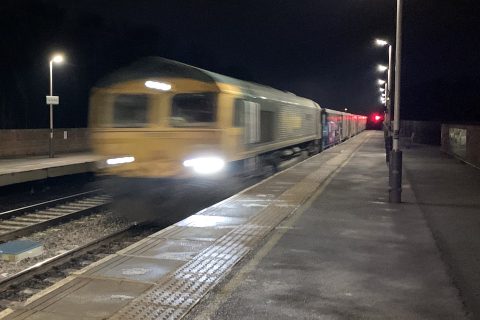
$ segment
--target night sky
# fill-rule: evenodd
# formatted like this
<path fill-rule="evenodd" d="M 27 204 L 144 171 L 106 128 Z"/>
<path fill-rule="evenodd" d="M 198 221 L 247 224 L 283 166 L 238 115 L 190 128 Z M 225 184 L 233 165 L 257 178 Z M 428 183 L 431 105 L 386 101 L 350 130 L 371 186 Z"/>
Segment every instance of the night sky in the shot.
<path fill-rule="evenodd" d="M 45 104 L 45 96 L 48 92 L 48 63 L 51 52 L 64 51 L 67 62 L 54 68 L 54 94 L 60 96 L 61 105 L 55 108 L 55 127 L 86 127 L 89 89 L 103 76 L 142 57 L 161 56 L 227 75 L 264 84 L 315 100 L 323 107 L 342 109 L 346 107 L 353 113 L 367 114 L 381 108 L 376 80 L 380 76 L 375 67 L 378 63 L 388 63 L 387 49 L 373 46 L 373 39 L 380 36 L 394 42 L 395 20 L 395 0 L 326 0 L 306 1 L 234 0 L 108 1 L 43 1 L 3 0 L 0 4 L 0 42 L 1 46 L 0 73 L 0 128 L 32 128 L 48 126 L 48 108 Z M 402 119 L 480 122 L 480 49 L 479 30 L 480 6 L 474 0 L 404 0 L 404 23 L 402 83 Z"/>

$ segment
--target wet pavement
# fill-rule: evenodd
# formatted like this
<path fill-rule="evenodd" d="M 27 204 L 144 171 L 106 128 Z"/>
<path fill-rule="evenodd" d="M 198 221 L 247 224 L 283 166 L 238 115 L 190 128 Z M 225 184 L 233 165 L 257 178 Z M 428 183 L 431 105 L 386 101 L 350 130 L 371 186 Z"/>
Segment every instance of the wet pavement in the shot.
<path fill-rule="evenodd" d="M 439 151 L 438 147 L 419 145 L 413 145 L 409 148 L 404 150 L 404 164 L 407 177 L 411 182 L 418 203 L 426 218 L 438 246 L 441 252 L 442 258 L 446 263 L 453 282 L 459 288 L 461 296 L 472 319 L 480 319 L 480 170 L 464 163 Z"/>
<path fill-rule="evenodd" d="M 318 193 L 297 213 L 278 227 L 248 258 L 235 267 L 231 275 L 210 293 L 206 299 L 196 306 L 186 319 L 467 319 L 458 290 L 451 281 L 418 202 L 410 187 L 410 181 L 404 180 L 403 205 L 388 204 L 387 177 L 382 136 L 376 132 L 335 175 L 326 187 Z"/>

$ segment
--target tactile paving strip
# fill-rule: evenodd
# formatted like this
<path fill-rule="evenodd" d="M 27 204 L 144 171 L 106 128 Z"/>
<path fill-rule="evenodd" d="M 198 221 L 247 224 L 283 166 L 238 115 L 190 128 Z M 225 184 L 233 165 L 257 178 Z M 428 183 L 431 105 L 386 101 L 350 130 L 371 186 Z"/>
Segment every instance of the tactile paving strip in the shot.
<path fill-rule="evenodd" d="M 277 198 L 265 197 L 260 211 L 244 224 L 238 226 L 221 237 L 210 246 L 180 268 L 176 272 L 117 312 L 111 319 L 180 319 L 207 293 L 209 289 L 222 279 L 233 266 L 252 249 L 253 245 L 265 236 L 283 220 L 305 202 L 315 191 L 320 184 L 328 178 L 357 148 L 350 147 L 348 152 L 340 153 L 324 162 L 325 159 L 312 158 L 297 166 L 295 171 L 291 170 L 272 178 L 269 183 L 276 185 L 282 192 Z M 249 200 L 249 194 L 255 194 L 255 190 L 250 189 L 239 196 L 225 201 L 209 210 L 204 210 L 199 213 L 205 216 L 218 214 L 222 207 L 227 207 L 231 204 L 244 200 Z M 297 183 L 282 183 L 282 180 L 289 182 L 293 180 Z M 324 169 L 331 166 L 331 170 Z"/>

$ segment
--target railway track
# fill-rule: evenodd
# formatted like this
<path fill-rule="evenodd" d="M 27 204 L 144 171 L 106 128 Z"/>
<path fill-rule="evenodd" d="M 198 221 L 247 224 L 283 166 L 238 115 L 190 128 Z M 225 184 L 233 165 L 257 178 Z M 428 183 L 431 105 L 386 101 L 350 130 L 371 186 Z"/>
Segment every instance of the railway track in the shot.
<path fill-rule="evenodd" d="M 0 281 L 0 292 L 5 290 L 10 287 L 18 285 L 32 278 L 48 271 L 53 268 L 66 263 L 71 260 L 79 257 L 91 251 L 93 251 L 107 244 L 120 238 L 135 228 L 132 226 L 109 235 L 92 241 L 84 245 L 47 259 L 11 276 Z"/>
<path fill-rule="evenodd" d="M 15 308 L 15 305 L 27 299 L 32 295 L 41 290 L 66 277 L 73 271 L 79 270 L 90 264 L 95 262 L 110 254 L 114 253 L 140 240 L 157 231 L 159 229 L 143 225 L 131 225 L 108 235 L 93 240 L 83 245 L 54 256 L 47 259 L 8 277 L 0 281 L 0 311 L 9 307 Z"/>
<path fill-rule="evenodd" d="M 5 242 L 46 228 L 56 224 L 92 213 L 105 207 L 110 201 L 109 196 L 99 194 L 99 189 L 87 192 L 81 193 L 53 200 L 0 213 L 0 242 Z"/>

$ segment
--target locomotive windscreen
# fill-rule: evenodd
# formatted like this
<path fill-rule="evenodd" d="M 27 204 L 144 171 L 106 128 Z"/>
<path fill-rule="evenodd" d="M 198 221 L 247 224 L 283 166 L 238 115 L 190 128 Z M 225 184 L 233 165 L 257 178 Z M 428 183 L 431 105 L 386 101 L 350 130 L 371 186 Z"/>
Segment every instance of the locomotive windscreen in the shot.
<path fill-rule="evenodd" d="M 113 119 L 112 127 L 129 128 L 134 128 L 143 127 L 147 126 L 148 120 L 148 99 L 147 95 L 122 94 L 115 97 L 113 109 Z"/>
<path fill-rule="evenodd" d="M 195 126 L 208 125 L 215 121 L 216 103 L 216 95 L 209 93 L 190 93 L 188 94 L 178 94 L 173 97 L 172 104 L 172 110 L 171 121 L 173 126 Z"/>

